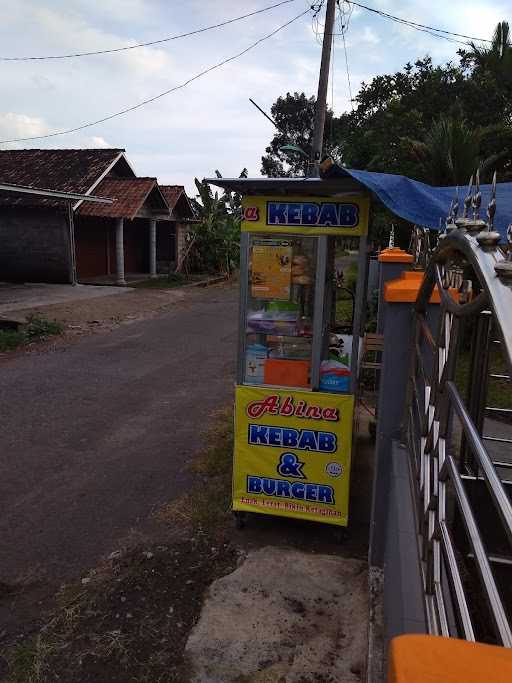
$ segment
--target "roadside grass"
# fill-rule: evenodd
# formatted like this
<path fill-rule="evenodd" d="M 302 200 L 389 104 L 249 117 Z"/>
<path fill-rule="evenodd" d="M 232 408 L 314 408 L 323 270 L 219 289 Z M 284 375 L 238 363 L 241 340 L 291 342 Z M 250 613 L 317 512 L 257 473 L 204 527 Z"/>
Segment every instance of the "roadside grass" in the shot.
<path fill-rule="evenodd" d="M 24 345 L 47 339 L 51 336 L 60 335 L 63 330 L 63 326 L 56 321 L 52 321 L 40 316 L 33 315 L 29 317 L 26 325 L 20 330 L 0 330 L 0 352 L 4 352 L 12 350 Z"/>
<path fill-rule="evenodd" d="M 190 467 L 193 473 L 197 476 L 198 482 L 193 494 L 188 494 L 162 507 L 156 514 L 158 520 L 171 525 L 181 522 L 192 528 L 214 533 L 229 522 L 231 501 L 232 460 L 234 433 L 233 410 L 229 408 L 218 412 L 213 417 L 214 427 L 209 431 L 207 440 L 208 446 L 193 462 Z"/>
<path fill-rule="evenodd" d="M 196 477 L 193 492 L 160 509 L 155 517 L 169 527 L 169 539 L 164 545 L 138 546 L 129 550 L 117 550 L 79 582 L 62 588 L 57 595 L 57 606 L 38 633 L 0 652 L 9 665 L 8 683 L 52 683 L 57 680 L 83 682 L 93 681 L 157 683 L 188 683 L 189 670 L 183 656 L 189 633 L 199 617 L 205 592 L 214 580 L 232 571 L 237 565 L 238 553 L 230 542 L 227 530 L 231 498 L 231 479 L 233 432 L 233 412 L 225 409 L 213 416 L 214 427 L 205 436 L 206 448 L 190 466 Z"/>

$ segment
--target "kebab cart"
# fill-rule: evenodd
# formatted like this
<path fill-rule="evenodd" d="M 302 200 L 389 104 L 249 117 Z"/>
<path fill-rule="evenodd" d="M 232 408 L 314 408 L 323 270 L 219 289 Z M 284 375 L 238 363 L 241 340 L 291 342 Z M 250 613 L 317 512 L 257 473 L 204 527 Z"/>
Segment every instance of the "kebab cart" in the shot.
<path fill-rule="evenodd" d="M 235 407 L 235 436 L 233 478 L 233 510 L 239 526 L 243 526 L 247 512 L 298 518 L 347 527 L 355 395 L 366 275 L 366 242 L 370 196 L 364 192 L 324 195 L 326 182 L 319 179 L 215 179 L 210 182 L 241 193 L 243 214 L 241 230 L 239 342 Z M 336 249 L 339 236 L 357 237 L 359 243 L 358 272 L 352 330 L 349 334 L 336 323 Z M 264 194 L 277 186 L 279 194 Z"/>

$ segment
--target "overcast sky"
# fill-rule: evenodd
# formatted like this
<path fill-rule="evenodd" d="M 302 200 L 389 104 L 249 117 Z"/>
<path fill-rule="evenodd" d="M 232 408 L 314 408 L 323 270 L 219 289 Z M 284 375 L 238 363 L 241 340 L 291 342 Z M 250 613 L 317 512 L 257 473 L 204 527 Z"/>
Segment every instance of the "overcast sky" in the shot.
<path fill-rule="evenodd" d="M 251 176 L 260 174 L 260 158 L 273 133 L 273 126 L 247 102 L 250 96 L 267 111 L 278 96 L 296 90 L 315 95 L 321 47 L 312 29 L 311 15 L 305 16 L 239 59 L 203 77 L 184 88 L 138 110 L 75 134 L 0 147 L 124 147 L 138 175 L 157 176 L 162 183 L 183 184 L 193 194 L 193 177 L 212 176 L 217 168 L 225 176 L 235 176 L 246 166 Z M 0 140 L 55 132 L 101 118 L 178 85 L 200 71 L 240 51 L 306 9 L 312 3 L 296 0 L 276 9 L 206 33 L 156 46 L 116 54 L 50 61 L 8 62 L 0 63 Z M 55 54 L 121 47 L 195 29 L 273 4 L 279 0 L 28 0 L 2 4 L 0 56 Z M 354 10 L 347 36 L 347 50 L 353 91 L 375 75 L 400 69 L 406 63 L 429 53 L 437 64 L 456 57 L 457 45 L 399 25 L 364 10 Z M 485 38 L 490 37 L 498 20 L 511 19 L 510 0 L 368 0 L 363 3 L 420 23 Z M 334 110 L 338 114 L 350 106 L 343 47 L 338 36 L 333 56 Z"/>

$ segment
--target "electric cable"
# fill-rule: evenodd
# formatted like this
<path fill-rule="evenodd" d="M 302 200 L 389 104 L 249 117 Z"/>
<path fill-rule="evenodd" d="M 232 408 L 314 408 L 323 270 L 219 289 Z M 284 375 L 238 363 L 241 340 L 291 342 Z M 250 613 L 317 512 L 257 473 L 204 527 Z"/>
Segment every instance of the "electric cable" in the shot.
<path fill-rule="evenodd" d="M 184 82 L 152 97 L 142 101 L 134 105 L 89 123 L 82 124 L 73 128 L 43 135 L 18 138 L 7 140 L 0 140 L 0 144 L 6 144 L 51 138 L 76 132 L 113 119 L 142 107 L 172 93 L 184 88 L 192 82 L 213 71 L 239 58 L 263 42 L 269 39 L 311 11 L 311 7 L 297 15 L 268 34 L 260 38 L 240 52 L 213 65 L 191 77 Z"/>
<path fill-rule="evenodd" d="M 354 110 L 352 90 L 350 72 L 347 49 L 346 43 L 346 39 L 345 35 L 348 30 L 349 25 L 353 10 L 353 8 L 350 9 L 347 17 L 347 21 L 345 22 L 344 8 L 340 8 L 340 4 L 338 0 L 338 7 L 342 13 L 341 20 L 341 30 L 343 44 L 346 68 L 347 77 L 351 109 Z M 344 6 L 344 0 L 343 1 Z"/>
<path fill-rule="evenodd" d="M 57 60 L 82 57 L 116 53 L 160 44 L 199 34 L 203 33 L 210 30 L 220 28 L 239 21 L 268 11 L 289 3 L 297 1 L 295 0 L 281 0 L 280 2 L 252 12 L 212 25 L 181 34 L 170 36 L 156 40 L 123 47 L 84 52 L 80 52 L 60 55 L 29 56 L 11 57 L 0 56 L 0 61 L 30 61 Z"/>
<path fill-rule="evenodd" d="M 435 37 L 443 38 L 452 42 L 468 45 L 466 41 L 454 40 L 449 37 L 463 38 L 467 40 L 491 43 L 493 41 L 489 39 L 476 37 L 450 31 L 415 22 L 411 20 L 401 18 L 378 9 L 367 6 L 354 0 L 346 0 L 348 3 L 360 8 L 379 15 L 383 17 L 421 31 L 426 32 Z"/>

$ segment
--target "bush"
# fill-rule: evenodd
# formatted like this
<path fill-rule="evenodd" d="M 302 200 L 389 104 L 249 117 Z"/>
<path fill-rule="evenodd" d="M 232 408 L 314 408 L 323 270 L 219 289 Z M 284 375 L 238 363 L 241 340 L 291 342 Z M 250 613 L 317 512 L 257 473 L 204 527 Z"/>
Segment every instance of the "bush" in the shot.
<path fill-rule="evenodd" d="M 23 332 L 26 338 L 27 342 L 29 342 L 46 338 L 50 336 L 61 334 L 63 330 L 63 326 L 56 321 L 50 321 L 43 317 L 33 315 L 28 317 L 28 322 Z"/>
<path fill-rule="evenodd" d="M 55 321 L 50 321 L 43 317 L 33 315 L 28 318 L 26 326 L 21 330 L 0 330 L 0 352 L 5 352 L 16 348 L 22 345 L 37 341 L 46 339 L 50 336 L 61 334 L 63 330 L 63 326 L 59 323 Z"/>

